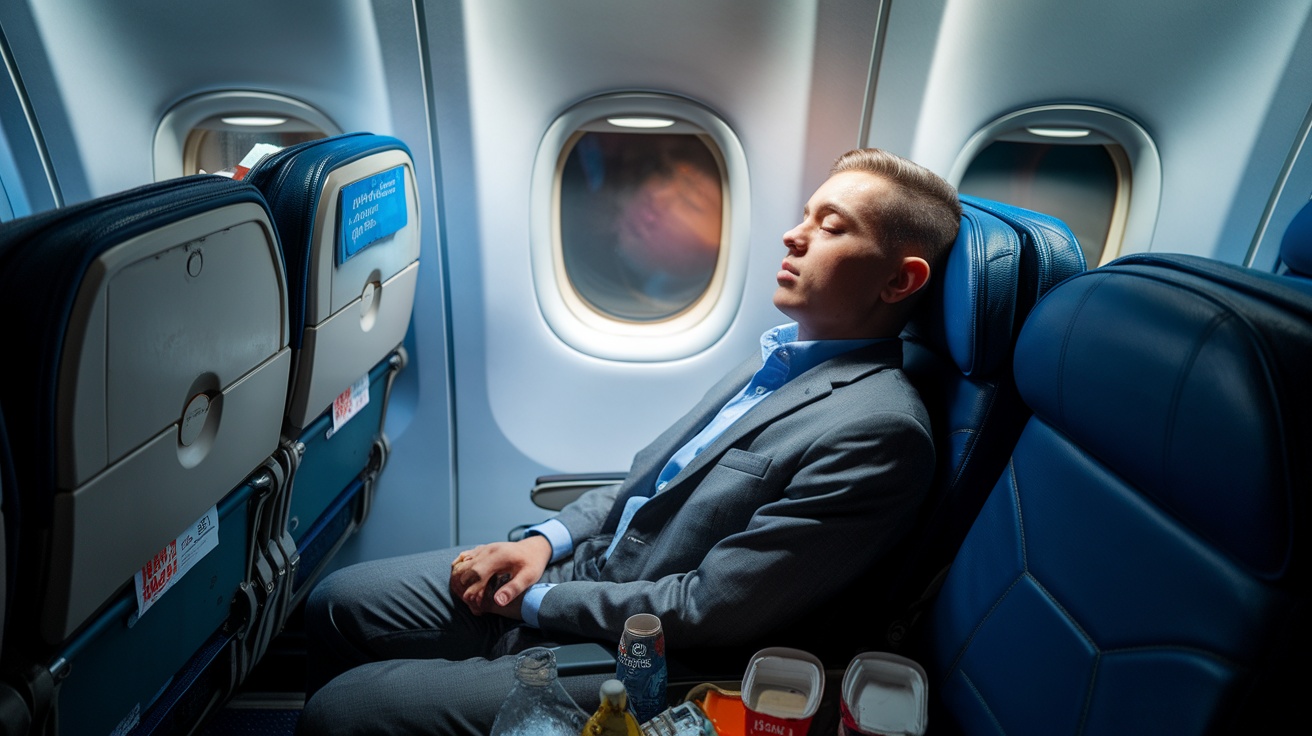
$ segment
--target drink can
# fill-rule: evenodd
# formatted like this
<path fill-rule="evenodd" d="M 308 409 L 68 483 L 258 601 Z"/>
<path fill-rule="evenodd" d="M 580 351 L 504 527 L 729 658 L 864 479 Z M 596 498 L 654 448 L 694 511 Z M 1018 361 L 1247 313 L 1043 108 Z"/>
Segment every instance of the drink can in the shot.
<path fill-rule="evenodd" d="M 745 736 L 805 736 L 822 699 L 825 678 L 822 664 L 815 656 L 800 650 L 781 647 L 763 649 L 751 658 L 743 680 L 742 697 L 746 712 Z"/>
<path fill-rule="evenodd" d="M 840 704 L 841 722 L 839 733 L 843 736 L 923 736 L 927 725 L 927 680 L 923 668 L 914 661 L 891 653 L 868 652 L 856 656 L 849 665 L 843 679 Z"/>
<path fill-rule="evenodd" d="M 657 616 L 643 613 L 634 615 L 628 618 L 619 644 L 617 662 L 617 678 L 623 682 L 627 690 L 629 703 L 639 723 L 651 720 L 668 707 L 667 696 L 667 672 L 664 635 L 660 620 Z"/>

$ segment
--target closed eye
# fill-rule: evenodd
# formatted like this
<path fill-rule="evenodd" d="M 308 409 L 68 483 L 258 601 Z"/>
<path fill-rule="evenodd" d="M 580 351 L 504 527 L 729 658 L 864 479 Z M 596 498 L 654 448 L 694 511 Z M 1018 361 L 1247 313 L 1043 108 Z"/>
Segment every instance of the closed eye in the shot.
<path fill-rule="evenodd" d="M 835 214 L 829 214 L 822 219 L 820 225 L 821 229 L 831 234 L 841 234 L 845 232 L 847 228 L 846 222 L 840 217 Z"/>

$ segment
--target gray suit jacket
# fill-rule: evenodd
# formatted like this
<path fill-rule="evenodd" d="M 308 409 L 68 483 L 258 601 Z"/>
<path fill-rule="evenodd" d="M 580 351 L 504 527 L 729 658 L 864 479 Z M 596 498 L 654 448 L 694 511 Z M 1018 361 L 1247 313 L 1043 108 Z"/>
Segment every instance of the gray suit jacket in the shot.
<path fill-rule="evenodd" d="M 901 341 L 889 340 L 836 357 L 791 380 L 743 416 L 637 512 L 609 560 L 600 559 L 613 536 L 624 499 L 633 494 L 650 495 L 657 476 L 671 455 L 714 417 L 760 367 L 760 358 L 750 359 L 711 389 L 696 407 L 636 456 L 625 483 L 588 492 L 557 514 L 576 542 L 574 556 L 548 570 L 545 581 L 563 581 L 546 593 L 538 614 L 542 633 L 617 641 L 627 617 L 642 611 L 660 616 L 670 646 L 728 645 L 751 641 L 804 615 L 811 608 L 848 586 L 906 533 L 928 488 L 934 471 L 934 452 L 927 413 L 901 369 Z"/>

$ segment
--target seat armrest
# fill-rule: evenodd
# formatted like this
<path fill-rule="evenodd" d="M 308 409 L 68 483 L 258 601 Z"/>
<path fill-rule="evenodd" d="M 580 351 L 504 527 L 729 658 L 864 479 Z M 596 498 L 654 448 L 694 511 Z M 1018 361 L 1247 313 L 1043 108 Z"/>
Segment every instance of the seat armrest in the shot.
<path fill-rule="evenodd" d="M 615 653 L 594 642 L 561 645 L 551 648 L 555 655 L 558 675 L 563 676 L 583 674 L 615 673 L 617 667 Z"/>
<path fill-rule="evenodd" d="M 595 488 L 622 483 L 627 474 L 623 472 L 605 472 L 601 473 L 584 473 L 548 475 L 537 478 L 530 492 L 530 497 L 533 503 L 543 509 L 558 511 L 587 491 Z"/>

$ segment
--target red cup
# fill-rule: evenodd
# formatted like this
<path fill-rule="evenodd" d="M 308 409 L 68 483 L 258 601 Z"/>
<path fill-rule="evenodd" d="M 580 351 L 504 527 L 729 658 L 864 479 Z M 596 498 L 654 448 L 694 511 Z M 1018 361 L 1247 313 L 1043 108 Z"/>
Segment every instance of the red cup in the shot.
<path fill-rule="evenodd" d="M 803 651 L 789 648 L 775 647 L 762 650 L 752 657 L 743 680 L 742 695 L 745 711 L 745 736 L 806 736 L 812 719 L 819 707 L 824 688 L 824 673 L 822 664 L 815 656 Z"/>

